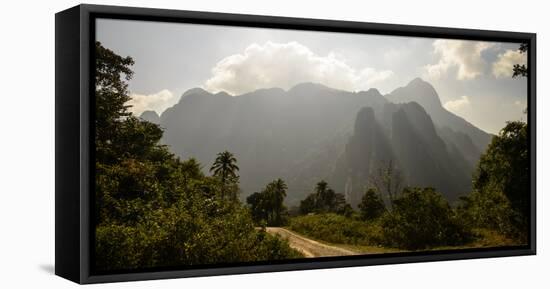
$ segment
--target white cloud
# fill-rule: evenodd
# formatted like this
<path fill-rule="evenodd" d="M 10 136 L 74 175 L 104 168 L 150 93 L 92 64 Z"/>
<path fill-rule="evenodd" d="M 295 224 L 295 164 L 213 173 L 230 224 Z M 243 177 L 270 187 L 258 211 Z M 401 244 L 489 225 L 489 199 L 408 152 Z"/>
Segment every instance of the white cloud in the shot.
<path fill-rule="evenodd" d="M 429 64 L 424 67 L 428 78 L 433 79 L 438 79 L 447 73 L 450 68 L 457 68 L 457 73 L 456 78 L 460 80 L 473 79 L 482 74 L 485 67 L 486 63 L 481 56 L 482 52 L 496 45 L 494 43 L 459 40 L 442 40 L 440 39 L 433 42 L 434 53 L 440 57 L 438 62 L 435 64 Z"/>
<path fill-rule="evenodd" d="M 446 110 L 453 112 L 457 112 L 470 105 L 470 100 L 468 96 L 464 95 L 457 99 L 448 101 L 443 105 Z"/>
<path fill-rule="evenodd" d="M 494 76 L 498 78 L 512 77 L 513 73 L 513 68 L 514 64 L 525 64 L 527 61 L 527 55 L 516 50 L 508 50 L 503 53 L 499 54 L 497 58 L 497 61 L 493 63 L 492 70 Z"/>
<path fill-rule="evenodd" d="M 240 94 L 262 88 L 279 87 L 287 90 L 298 83 L 307 82 L 314 82 L 323 84 L 330 87 L 346 90 L 363 90 L 369 88 L 374 84 L 386 80 L 392 76 L 393 72 L 389 70 L 380 71 L 373 68 L 367 68 L 357 69 L 350 66 L 341 58 L 332 52 L 325 56 L 317 55 L 307 47 L 297 42 L 281 43 L 268 42 L 263 45 L 253 44 L 247 47 L 243 53 L 231 55 L 219 61 L 212 70 L 212 77 L 206 81 L 204 87 L 212 92 L 225 91 L 232 94 Z"/>
<path fill-rule="evenodd" d="M 130 95 L 131 99 L 125 104 L 132 106 L 129 109 L 134 115 L 139 116 L 143 112 L 147 110 L 151 110 L 156 111 L 159 115 L 167 108 L 172 106 L 177 103 L 180 97 L 175 97 L 173 93 L 166 89 L 165 89 L 155 93 L 146 95 L 134 93 Z"/>

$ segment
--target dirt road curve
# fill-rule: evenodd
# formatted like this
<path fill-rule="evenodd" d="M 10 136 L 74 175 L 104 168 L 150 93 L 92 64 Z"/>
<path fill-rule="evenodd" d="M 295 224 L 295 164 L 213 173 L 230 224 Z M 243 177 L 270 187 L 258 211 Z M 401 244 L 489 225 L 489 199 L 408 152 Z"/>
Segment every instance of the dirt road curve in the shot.
<path fill-rule="evenodd" d="M 266 230 L 269 233 L 273 235 L 278 235 L 282 238 L 288 240 L 290 247 L 296 250 L 301 252 L 305 257 L 319 257 L 332 256 L 353 255 L 360 254 L 356 252 L 341 248 L 320 243 L 297 234 L 293 232 L 283 228 L 277 227 L 267 227 Z"/>

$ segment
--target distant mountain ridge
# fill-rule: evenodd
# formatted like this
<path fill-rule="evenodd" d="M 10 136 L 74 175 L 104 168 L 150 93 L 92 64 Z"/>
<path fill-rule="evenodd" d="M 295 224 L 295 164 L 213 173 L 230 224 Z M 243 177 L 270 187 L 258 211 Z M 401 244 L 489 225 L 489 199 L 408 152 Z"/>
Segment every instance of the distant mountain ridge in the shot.
<path fill-rule="evenodd" d="M 483 151 L 490 141 L 491 135 L 481 130 L 462 118 L 446 110 L 441 104 L 438 94 L 432 85 L 420 78 L 416 78 L 407 85 L 396 89 L 384 97 L 389 101 L 395 103 L 416 102 L 421 105 L 432 118 L 437 125 L 441 127 L 447 127 L 457 132 L 461 132 L 467 134 L 472 140 L 479 150 Z"/>
<path fill-rule="evenodd" d="M 312 83 L 301 83 L 286 91 L 278 88 L 264 89 L 236 96 L 222 92 L 213 94 L 199 88 L 191 89 L 184 93 L 178 103 L 165 111 L 156 119 L 151 113 L 143 114 L 142 118 L 160 124 L 165 130 L 163 141 L 175 153 L 183 158 L 196 157 L 207 171 L 219 151 L 228 150 L 234 153 L 239 163 L 243 197 L 259 190 L 274 178 L 283 178 L 288 184 L 288 202 L 295 204 L 312 191 L 315 184 L 324 178 L 338 193 L 344 193 L 352 205 L 356 205 L 368 184 L 368 179 L 379 163 L 391 160 L 398 165 L 409 185 L 434 186 L 451 200 L 471 190 L 471 175 L 481 153 L 487 146 L 491 136 L 443 108 L 436 91 L 430 84 L 420 79 L 416 79 L 384 96 L 375 89 L 357 92 L 347 92 Z"/>
<path fill-rule="evenodd" d="M 140 116 L 141 119 L 157 124 L 161 123 L 160 122 L 160 117 L 156 112 L 151 110 L 146 110 L 148 111 L 144 111 Z"/>

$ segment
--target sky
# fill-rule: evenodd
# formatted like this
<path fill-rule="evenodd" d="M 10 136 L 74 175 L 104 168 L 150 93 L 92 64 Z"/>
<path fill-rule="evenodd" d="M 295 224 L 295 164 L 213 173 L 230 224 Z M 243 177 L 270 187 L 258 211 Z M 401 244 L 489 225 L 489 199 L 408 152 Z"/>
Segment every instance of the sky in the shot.
<path fill-rule="evenodd" d="M 510 120 L 526 120 L 524 112 L 527 104 L 527 82 L 525 78 L 511 78 L 513 63 L 526 63 L 526 55 L 518 53 L 519 44 L 426 38 L 387 36 L 344 33 L 189 24 L 126 20 L 98 19 L 96 23 L 96 40 L 119 55 L 132 57 L 135 61 L 133 68 L 134 76 L 129 83 L 131 111 L 137 115 L 146 110 L 153 110 L 160 114 L 167 108 L 177 103 L 184 92 L 198 86 L 212 92 L 224 91 L 234 96 L 263 88 L 281 87 L 286 90 L 301 82 L 313 82 L 348 91 L 358 91 L 376 88 L 383 94 L 390 93 L 393 89 L 403 86 L 416 77 L 420 77 L 434 86 L 445 108 L 489 133 L 496 133 Z"/>

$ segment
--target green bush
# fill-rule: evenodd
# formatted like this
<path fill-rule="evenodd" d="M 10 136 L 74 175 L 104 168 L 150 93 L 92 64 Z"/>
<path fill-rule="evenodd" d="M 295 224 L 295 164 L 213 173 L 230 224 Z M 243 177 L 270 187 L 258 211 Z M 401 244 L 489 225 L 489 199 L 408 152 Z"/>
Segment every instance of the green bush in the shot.
<path fill-rule="evenodd" d="M 386 246 L 400 248 L 410 250 L 418 250 L 438 246 L 451 246 L 464 244 L 471 240 L 471 234 L 457 217 L 454 211 L 443 197 L 432 188 L 406 188 L 400 196 L 394 200 L 392 211 L 385 214 L 381 219 L 381 223 L 383 230 L 383 241 Z"/>
<path fill-rule="evenodd" d="M 384 203 L 380 195 L 373 189 L 368 189 L 364 196 L 362 197 L 361 201 L 358 206 L 360 210 L 361 219 L 367 221 L 374 220 L 382 216 L 386 212 L 386 208 Z"/>
<path fill-rule="evenodd" d="M 257 231 L 247 209 L 238 204 L 230 204 L 213 200 L 203 200 L 193 196 L 191 201 L 180 201 L 173 206 L 149 211 L 140 216 L 140 220 L 131 225 L 107 223 L 96 226 L 96 265 L 102 270 L 142 268 L 165 266 L 230 263 L 252 261 L 262 261 L 302 257 L 299 253 L 289 247 L 287 242 L 269 235 L 262 231 Z"/>
<path fill-rule="evenodd" d="M 472 192 L 467 196 L 462 198 L 458 209 L 458 213 L 461 219 L 470 227 L 491 230 L 503 235 L 510 237 L 521 239 L 523 235 L 522 230 L 518 230 L 519 225 L 522 221 L 517 211 L 513 210 L 509 201 L 504 194 L 498 191 L 493 191 L 489 190 L 482 193 L 477 191 Z"/>

